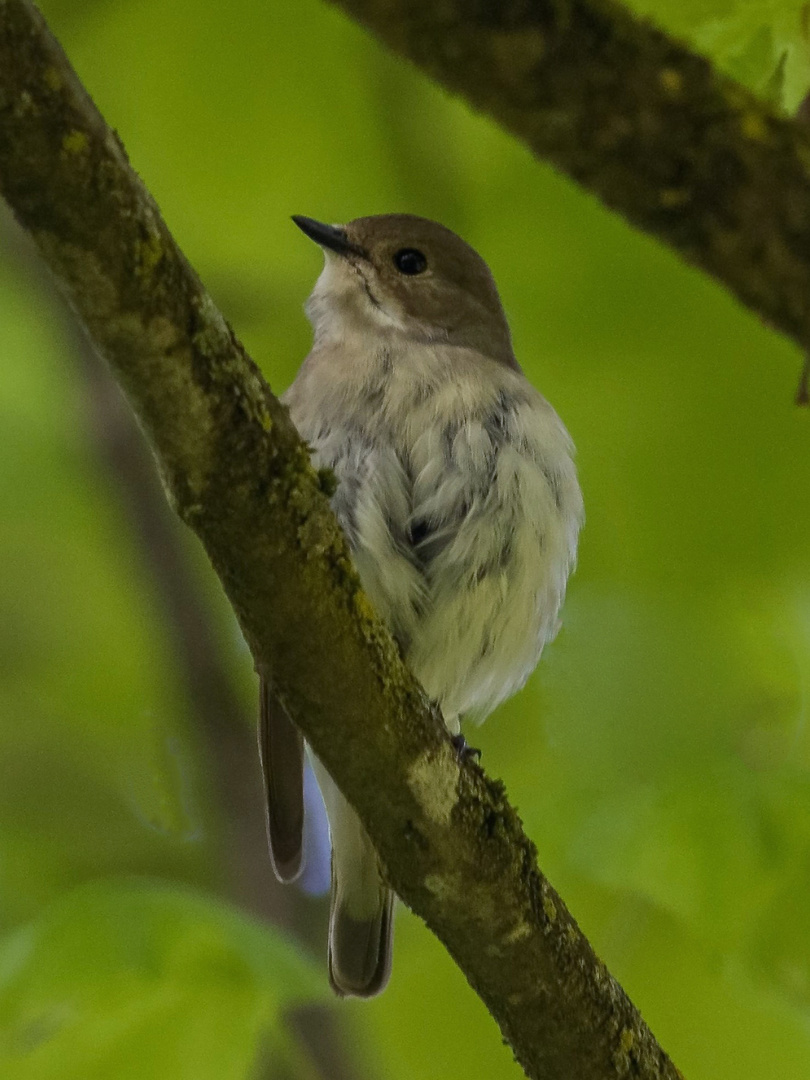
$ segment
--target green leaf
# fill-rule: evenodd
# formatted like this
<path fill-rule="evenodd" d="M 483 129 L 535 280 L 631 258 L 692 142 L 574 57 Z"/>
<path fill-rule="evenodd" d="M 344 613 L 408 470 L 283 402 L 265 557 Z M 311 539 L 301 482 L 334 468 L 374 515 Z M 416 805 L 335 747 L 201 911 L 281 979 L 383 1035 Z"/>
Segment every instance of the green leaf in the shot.
<path fill-rule="evenodd" d="M 756 93 L 793 113 L 810 86 L 810 47 L 807 40 L 805 5 L 795 0 L 628 0 L 628 6 L 637 13 L 651 18 L 664 29 L 686 41 Z"/>
<path fill-rule="evenodd" d="M 146 1076 L 160 1080 L 239 1080 L 248 1076 L 259 1051 L 287 1059 L 294 1054 L 281 1018 L 288 1007 L 325 996 L 326 977 L 277 932 L 212 899 L 160 883 L 132 880 L 94 883 L 71 892 L 31 924 L 0 942 L 0 1078 L 19 1080 L 135 1080 Z"/>

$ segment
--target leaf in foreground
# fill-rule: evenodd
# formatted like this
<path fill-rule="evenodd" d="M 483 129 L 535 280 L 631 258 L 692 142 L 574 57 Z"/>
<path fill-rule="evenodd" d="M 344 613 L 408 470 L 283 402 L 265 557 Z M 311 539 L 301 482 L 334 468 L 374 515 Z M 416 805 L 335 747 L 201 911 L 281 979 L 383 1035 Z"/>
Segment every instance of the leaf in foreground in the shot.
<path fill-rule="evenodd" d="M 323 974 L 277 932 L 212 899 L 167 884 L 130 880 L 94 883 L 77 889 L 47 909 L 35 922 L 0 941 L 0 1079 L 5 1080 L 134 1080 L 138 1078 L 177 1080 L 240 1080 L 250 1076 L 258 1052 L 287 1060 L 298 1055 L 285 1033 L 282 1014 L 293 1006 L 325 995 Z"/>

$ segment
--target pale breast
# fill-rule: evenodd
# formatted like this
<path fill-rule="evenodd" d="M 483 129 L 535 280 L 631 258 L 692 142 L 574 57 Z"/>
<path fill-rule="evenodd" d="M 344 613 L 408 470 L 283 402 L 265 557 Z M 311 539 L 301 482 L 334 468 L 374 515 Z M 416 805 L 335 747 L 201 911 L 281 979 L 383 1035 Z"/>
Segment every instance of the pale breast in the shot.
<path fill-rule="evenodd" d="M 330 390 L 328 376 L 291 389 L 288 398 L 294 422 L 313 449 L 317 462 L 334 468 L 339 484 L 332 505 L 348 537 L 363 584 L 379 613 L 399 639 L 414 672 L 448 719 L 467 713 L 481 718 L 522 685 L 538 661 L 543 646 L 556 632 L 566 581 L 574 561 L 583 508 L 568 436 L 553 410 L 520 374 L 480 358 L 426 349 L 406 365 L 388 356 L 375 382 L 366 371 L 357 397 Z"/>

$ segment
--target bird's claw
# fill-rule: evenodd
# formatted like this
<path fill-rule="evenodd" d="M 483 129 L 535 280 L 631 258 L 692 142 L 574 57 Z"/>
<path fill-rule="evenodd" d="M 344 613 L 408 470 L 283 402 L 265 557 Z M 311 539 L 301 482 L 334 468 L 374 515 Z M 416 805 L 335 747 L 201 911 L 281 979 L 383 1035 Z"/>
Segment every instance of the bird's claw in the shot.
<path fill-rule="evenodd" d="M 460 764 L 467 762 L 475 758 L 478 762 L 481 757 L 481 750 L 468 744 L 464 735 L 459 733 L 451 736 L 451 741 L 456 753 L 457 759 Z"/>

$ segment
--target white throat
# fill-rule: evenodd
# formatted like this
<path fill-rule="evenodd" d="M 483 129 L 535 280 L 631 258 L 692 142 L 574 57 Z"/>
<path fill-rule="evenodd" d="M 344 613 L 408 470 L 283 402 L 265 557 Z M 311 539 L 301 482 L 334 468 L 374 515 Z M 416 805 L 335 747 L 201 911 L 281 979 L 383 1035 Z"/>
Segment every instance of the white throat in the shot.
<path fill-rule="evenodd" d="M 361 269 L 344 258 L 327 251 L 325 265 L 305 306 L 305 310 L 314 332 L 314 348 L 367 344 L 370 339 L 383 346 L 402 347 L 416 343 L 429 344 L 442 339 L 436 332 L 412 319 L 405 319 L 374 291 Z"/>

